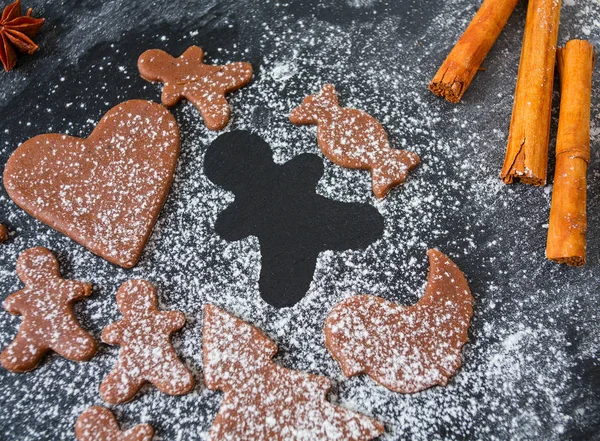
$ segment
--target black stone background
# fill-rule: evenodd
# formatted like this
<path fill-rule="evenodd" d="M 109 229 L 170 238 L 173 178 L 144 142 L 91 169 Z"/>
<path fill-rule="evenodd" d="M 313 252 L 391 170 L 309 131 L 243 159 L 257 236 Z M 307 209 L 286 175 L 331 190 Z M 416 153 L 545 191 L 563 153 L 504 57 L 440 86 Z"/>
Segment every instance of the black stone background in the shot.
<path fill-rule="evenodd" d="M 22 56 L 14 72 L 0 75 L 0 162 L 3 166 L 14 149 L 27 138 L 49 131 L 86 136 L 106 110 L 129 98 L 159 99 L 159 89 L 138 78 L 135 66 L 138 54 L 156 46 L 179 55 L 189 44 L 200 44 L 213 59 L 251 62 L 255 68 L 255 83 L 264 79 L 262 67 L 268 54 L 280 50 L 281 39 L 270 39 L 261 24 L 267 23 L 275 35 L 287 32 L 286 42 L 294 48 L 303 34 L 293 23 L 322 23 L 351 31 L 354 60 L 342 68 L 359 76 L 370 60 L 388 54 L 395 37 L 372 39 L 382 23 L 392 22 L 406 52 L 388 63 L 408 66 L 422 82 L 405 85 L 397 92 L 388 84 L 363 83 L 363 93 L 410 94 L 402 103 L 405 114 L 418 119 L 429 110 L 440 116 L 431 132 L 441 140 L 458 139 L 456 155 L 444 162 L 439 151 L 428 156 L 429 135 L 412 132 L 391 134 L 392 143 L 402 140 L 415 144 L 425 163 L 433 157 L 451 180 L 467 183 L 490 176 L 496 178 L 503 158 L 527 2 L 521 3 L 485 63 L 488 71 L 479 73 L 460 106 L 449 105 L 424 90 L 427 83 L 475 11 L 479 1 L 378 0 L 261 2 L 248 0 L 143 2 L 53 1 L 27 0 L 23 3 L 48 20 L 37 39 L 42 49 L 32 57 Z M 445 191 L 443 200 L 460 199 L 463 208 L 445 217 L 444 234 L 434 237 L 423 229 L 422 237 L 452 256 L 469 278 L 477 302 L 470 346 L 465 349 L 465 372 L 477 372 L 478 351 L 498 343 L 499 339 L 483 331 L 486 323 L 506 324 L 507 328 L 523 323 L 550 333 L 539 342 L 549 347 L 522 345 L 525 375 L 515 383 L 528 391 L 536 375 L 552 364 L 554 342 L 567 359 L 558 372 L 567 376 L 555 403 L 568 418 L 561 430 L 550 424 L 554 410 L 526 393 L 511 398 L 501 393 L 503 378 L 493 387 L 473 387 L 470 396 L 479 411 L 470 418 L 433 418 L 422 412 L 422 425 L 402 421 L 402 411 L 412 398 L 391 394 L 384 401 L 363 410 L 398 428 L 386 434 L 391 439 L 506 439 L 600 439 L 600 380 L 598 307 L 598 278 L 600 274 L 600 145 L 595 134 L 589 176 L 588 265 L 582 269 L 558 267 L 543 258 L 549 203 L 548 191 L 522 186 L 503 187 L 494 195 L 483 195 L 484 203 L 472 200 L 469 185 Z M 180 276 L 191 268 L 183 264 L 164 272 L 161 258 L 171 241 L 203 242 L 216 213 L 228 204 L 219 205 L 191 236 L 179 230 L 199 220 L 196 212 L 159 224 L 138 269 L 130 272 L 112 266 L 19 211 L 0 186 L 0 222 L 6 222 L 14 237 L 0 249 L 0 299 L 20 286 L 13 269 L 17 253 L 33 245 L 49 246 L 59 256 L 64 276 L 96 282 L 95 302 L 108 301 L 121 282 L 131 277 L 148 277 L 162 289 L 162 301 L 171 308 L 179 291 L 187 292 Z M 83 367 L 51 357 L 34 373 L 15 375 L 0 369 L 0 440 L 71 439 L 74 419 L 87 406 L 101 403 L 93 387 L 109 370 L 117 351 L 104 345 L 95 367 L 94 360 Z M 205 439 L 220 399 L 218 393 L 202 391 L 202 397 L 163 400 L 147 390 L 145 397 L 116 411 L 126 426 L 142 420 L 152 422 L 161 440 Z M 563 9 L 559 42 L 581 36 L 600 46 L 600 6 L 594 0 L 579 0 Z M 401 282 L 402 274 L 380 276 L 381 286 L 391 286 L 387 298 L 405 303 L 414 302 L 418 296 L 394 288 L 420 286 L 427 268 L 422 247 L 410 245 L 395 257 L 417 259 L 416 269 Z M 184 152 L 196 135 L 208 136 L 192 109 L 181 104 L 173 111 L 182 125 L 182 154 L 179 175 L 190 178 L 202 167 Z M 282 351 L 281 362 L 291 367 L 339 376 L 334 363 L 307 361 L 292 351 L 298 344 L 286 335 L 275 338 Z M 273 106 L 258 107 L 244 117 L 246 126 L 263 130 L 286 123 L 286 110 L 272 113 Z M 78 306 L 80 321 L 98 337 L 102 327 L 120 316 L 112 305 L 109 318 L 96 315 L 107 306 L 90 311 Z M 232 309 L 275 335 L 269 325 L 277 319 L 277 310 L 244 309 L 243 298 Z M 276 96 L 290 105 L 320 87 L 318 83 L 295 87 L 293 81 Z M 16 331 L 19 320 L 0 312 L 0 346 L 6 346 Z M 600 126 L 600 77 L 596 68 L 592 111 L 593 127 Z M 196 255 L 206 262 L 200 282 L 220 270 L 218 254 Z M 162 216 L 180 212 L 176 198 L 183 181 L 176 183 Z M 199 338 L 201 307 L 196 306 L 187 336 Z M 184 355 L 201 381 L 200 353 Z M 316 310 L 315 336 L 332 303 Z M 349 81 L 338 87 L 345 103 L 355 90 Z M 314 132 L 305 131 L 302 140 L 315 154 Z M 460 156 L 474 167 L 461 170 L 453 161 Z M 385 217 L 390 229 L 411 226 Z M 348 397 L 346 387 L 337 381 L 333 392 Z M 163 246 L 156 236 L 161 229 L 170 233 Z M 352 383 L 368 390 L 369 379 L 361 378 Z M 426 180 L 430 173 L 425 167 L 413 180 Z M 462 237 L 470 237 L 475 242 L 466 253 Z M 346 195 L 344 200 L 369 201 L 367 190 L 359 199 Z M 242 123 L 234 105 L 233 129 Z M 450 25 L 440 25 L 440 14 L 447 14 Z M 242 102 L 248 96 L 241 92 L 231 103 Z M 556 106 L 553 112 L 553 139 L 558 115 Z M 360 399 L 350 393 L 357 408 L 361 410 Z M 99 281 L 114 280 L 112 285 L 97 286 Z M 215 301 L 218 287 L 206 295 Z M 235 55 L 219 56 L 220 47 Z M 127 75 L 120 74 L 116 66 L 125 66 Z M 418 53 L 419 67 L 410 61 Z M 554 169 L 550 160 L 549 181 Z"/>

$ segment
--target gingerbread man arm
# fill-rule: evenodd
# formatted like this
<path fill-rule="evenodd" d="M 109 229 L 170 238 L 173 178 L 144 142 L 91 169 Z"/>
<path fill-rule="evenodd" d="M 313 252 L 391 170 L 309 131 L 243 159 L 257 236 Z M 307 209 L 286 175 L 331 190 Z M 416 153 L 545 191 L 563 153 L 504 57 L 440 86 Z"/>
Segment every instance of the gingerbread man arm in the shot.
<path fill-rule="evenodd" d="M 316 186 L 324 172 L 323 161 L 318 157 L 312 154 L 306 153 L 298 155 L 281 166 L 286 169 L 290 175 L 294 173 L 297 180 Z"/>
<path fill-rule="evenodd" d="M 242 213 L 240 205 L 234 202 L 219 214 L 215 223 L 215 230 L 219 236 L 228 241 L 235 241 L 240 240 L 250 235 L 251 233 L 249 225 Z"/>
<path fill-rule="evenodd" d="M 114 345 L 119 345 L 122 337 L 123 328 L 122 321 L 118 321 L 110 324 L 105 327 L 102 332 L 101 338 L 103 342 Z"/>
<path fill-rule="evenodd" d="M 174 332 L 183 328 L 186 322 L 186 318 L 184 312 L 173 310 L 175 311 L 169 311 L 161 313 L 165 326 L 169 331 Z"/>
<path fill-rule="evenodd" d="M 92 285 L 88 283 L 76 281 L 67 281 L 68 287 L 67 301 L 78 301 L 83 299 L 91 295 L 92 289 Z"/>
<path fill-rule="evenodd" d="M 234 62 L 221 67 L 219 71 L 213 74 L 212 78 L 221 86 L 224 93 L 228 93 L 236 90 L 248 84 L 252 77 L 253 72 L 252 65 L 246 62 Z"/>
<path fill-rule="evenodd" d="M 165 83 L 161 96 L 161 100 L 162 104 L 168 107 L 174 106 L 180 101 L 183 96 L 183 86 L 176 83 Z"/>
<path fill-rule="evenodd" d="M 27 292 L 24 290 L 18 291 L 10 295 L 4 300 L 3 305 L 4 309 L 9 313 L 15 315 L 22 315 L 23 307 L 26 303 Z"/>

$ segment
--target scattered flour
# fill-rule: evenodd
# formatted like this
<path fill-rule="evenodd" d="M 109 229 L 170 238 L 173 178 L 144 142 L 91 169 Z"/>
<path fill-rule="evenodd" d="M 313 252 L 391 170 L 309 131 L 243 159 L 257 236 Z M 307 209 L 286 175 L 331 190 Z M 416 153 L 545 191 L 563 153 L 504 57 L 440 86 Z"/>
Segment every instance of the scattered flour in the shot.
<path fill-rule="evenodd" d="M 430 7 L 421 2 L 352 2 L 351 19 L 340 20 L 318 1 L 307 1 L 304 9 L 289 2 L 184 2 L 178 7 L 106 2 L 96 6 L 58 6 L 42 33 L 39 58 L 25 62 L 22 69 L 0 78 L 0 108 L 12 117 L 0 120 L 0 157 L 2 164 L 21 141 L 49 130 L 86 137 L 104 112 L 131 97 L 158 100 L 161 88 L 138 79 L 135 63 L 142 50 L 157 47 L 180 53 L 192 43 L 207 49 L 207 62 L 250 61 L 258 74 L 247 87 L 231 95 L 232 121 L 228 129 L 252 129 L 269 142 L 279 163 L 305 152 L 320 154 L 313 127 L 296 127 L 288 122 L 288 112 L 327 81 L 336 85 L 342 105 L 359 108 L 381 120 L 393 145 L 418 152 L 422 162 L 403 186 L 381 201 L 373 199 L 368 173 L 340 168 L 325 160 L 325 172 L 317 191 L 330 199 L 373 203 L 386 219 L 384 237 L 365 251 L 322 252 L 307 296 L 293 308 L 276 310 L 262 302 L 258 290 L 260 255 L 256 238 L 227 243 L 213 232 L 215 217 L 232 201 L 232 195 L 211 183 L 202 172 L 204 150 L 217 134 L 206 129 L 196 109 L 187 102 L 173 110 L 182 130 L 181 156 L 172 191 L 139 265 L 130 271 L 114 267 L 24 214 L 0 192 L 0 219 L 17 231 L 0 252 L 0 290 L 2 298 L 21 287 L 14 270 L 17 254 L 30 246 L 44 245 L 57 253 L 65 277 L 94 283 L 94 294 L 75 308 L 80 321 L 98 341 L 102 327 L 121 318 L 113 298 L 120 283 L 133 278 L 145 278 L 157 286 L 162 309 L 185 311 L 187 326 L 172 339 L 176 350 L 199 382 L 192 394 L 175 398 L 146 387 L 135 400 L 115 409 L 123 428 L 142 421 L 153 424 L 160 440 L 206 440 L 223 395 L 204 386 L 201 350 L 203 305 L 213 303 L 260 328 L 279 346 L 278 365 L 330 377 L 336 384 L 329 397 L 332 402 L 378 419 L 386 425 L 384 440 L 474 439 L 517 440 L 597 437 L 599 406 L 593 374 L 597 373 L 600 335 L 597 288 L 600 260 L 600 158 L 598 120 L 592 128 L 592 162 L 589 175 L 589 264 L 580 270 L 561 268 L 545 260 L 544 251 L 549 195 L 536 188 L 500 185 L 496 179 L 503 159 L 526 7 L 520 4 L 461 103 L 455 107 L 433 96 L 425 87 L 477 8 L 471 0 L 449 0 Z M 394 394 L 363 376 L 347 379 L 324 348 L 322 327 L 327 314 L 338 301 L 357 293 L 375 294 L 403 304 L 414 303 L 422 293 L 427 271 L 426 250 L 434 246 L 450 256 L 467 276 L 476 302 L 470 337 L 463 353 L 463 367 L 448 385 L 411 395 Z M 0 431 L 6 438 L 27 441 L 42 439 L 71 440 L 76 417 L 89 406 L 102 403 L 97 388 L 117 359 L 118 348 L 102 345 L 98 356 L 80 365 L 53 355 L 34 372 L 16 376 L 0 370 Z M 563 10 L 559 42 L 586 35 L 599 48 L 600 5 L 594 0 L 582 0 Z M 20 319 L 0 311 L 0 347 L 6 347 L 15 334 Z M 600 115 L 600 99 L 594 95 L 591 115 Z M 132 13 L 141 20 L 132 30 Z"/>

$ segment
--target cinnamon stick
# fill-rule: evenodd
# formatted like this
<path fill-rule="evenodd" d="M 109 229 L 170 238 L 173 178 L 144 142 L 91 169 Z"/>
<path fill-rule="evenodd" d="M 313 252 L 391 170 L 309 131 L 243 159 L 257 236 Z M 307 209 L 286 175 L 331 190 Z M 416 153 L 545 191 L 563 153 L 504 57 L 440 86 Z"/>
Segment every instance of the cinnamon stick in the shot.
<path fill-rule="evenodd" d="M 522 49 L 506 155 L 501 174 L 502 181 L 510 185 L 516 178 L 525 184 L 546 185 L 546 180 L 553 83 L 557 40 L 560 16 L 561 0 L 529 0 Z"/>
<path fill-rule="evenodd" d="M 556 149 L 556 163 L 546 253 L 547 259 L 574 266 L 584 265 L 586 260 L 586 175 L 590 157 L 590 115 L 592 76 L 595 54 L 593 46 L 585 40 L 570 40 L 564 49 L 558 49 L 557 57 L 559 74 L 561 81 L 561 99 Z"/>
<path fill-rule="evenodd" d="M 438 71 L 429 85 L 429 89 L 435 94 L 453 103 L 458 103 L 469 86 L 484 59 L 495 42 L 516 6 L 519 0 L 484 0 L 479 10 Z"/>

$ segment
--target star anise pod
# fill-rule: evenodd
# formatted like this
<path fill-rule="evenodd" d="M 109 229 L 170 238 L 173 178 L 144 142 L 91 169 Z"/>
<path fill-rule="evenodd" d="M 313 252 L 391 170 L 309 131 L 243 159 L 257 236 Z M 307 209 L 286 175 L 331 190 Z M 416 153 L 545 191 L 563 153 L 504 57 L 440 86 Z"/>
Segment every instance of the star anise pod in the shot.
<path fill-rule="evenodd" d="M 35 18 L 31 17 L 32 9 L 30 8 L 25 16 L 22 15 L 21 5 L 20 0 L 16 0 L 14 3 L 10 4 L 4 8 L 0 21 L 0 59 L 6 72 L 10 71 L 15 65 L 17 61 L 17 51 L 31 55 L 38 50 L 38 46 L 31 39 L 38 33 L 45 20 L 42 18 Z"/>

